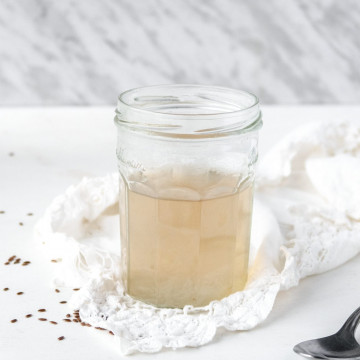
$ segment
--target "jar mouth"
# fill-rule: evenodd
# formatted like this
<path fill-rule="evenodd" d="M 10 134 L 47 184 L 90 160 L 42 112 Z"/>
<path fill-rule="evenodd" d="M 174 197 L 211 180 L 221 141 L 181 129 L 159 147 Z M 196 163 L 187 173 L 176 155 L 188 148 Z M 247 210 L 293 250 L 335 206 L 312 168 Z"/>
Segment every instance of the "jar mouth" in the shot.
<path fill-rule="evenodd" d="M 237 130 L 244 130 L 251 125 L 261 126 L 261 116 L 258 97 L 248 92 L 225 87 L 187 84 L 169 84 L 144 87 L 128 90 L 119 95 L 115 121 L 119 125 L 123 125 L 144 130 L 152 131 L 156 130 L 164 133 L 168 132 L 180 134 L 219 133 Z"/>

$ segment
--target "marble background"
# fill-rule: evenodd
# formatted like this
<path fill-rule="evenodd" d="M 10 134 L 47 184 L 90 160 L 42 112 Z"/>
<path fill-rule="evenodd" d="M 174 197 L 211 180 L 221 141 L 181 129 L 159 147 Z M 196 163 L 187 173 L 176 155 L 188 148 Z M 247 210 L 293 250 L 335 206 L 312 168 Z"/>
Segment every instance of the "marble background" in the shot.
<path fill-rule="evenodd" d="M 159 83 L 197 83 L 223 85 L 247 90 L 258 94 L 262 102 L 267 104 L 360 103 L 360 0 L 163 0 L 0 0 L 0 106 L 31 105 L 96 105 L 115 104 L 117 94 L 129 88 Z"/>

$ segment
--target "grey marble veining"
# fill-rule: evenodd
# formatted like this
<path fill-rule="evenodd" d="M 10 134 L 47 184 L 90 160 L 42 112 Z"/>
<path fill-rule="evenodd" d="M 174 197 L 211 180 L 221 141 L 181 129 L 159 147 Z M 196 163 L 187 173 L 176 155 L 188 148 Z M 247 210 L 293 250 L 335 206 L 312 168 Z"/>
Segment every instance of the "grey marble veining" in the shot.
<path fill-rule="evenodd" d="M 247 90 L 257 94 L 263 103 L 360 103 L 360 1 L 356 0 L 113 0 L 61 0 L 0 0 L 0 105 L 90 105 L 115 104 L 117 94 L 129 88 L 145 85 L 167 83 L 197 83 L 223 85 Z"/>

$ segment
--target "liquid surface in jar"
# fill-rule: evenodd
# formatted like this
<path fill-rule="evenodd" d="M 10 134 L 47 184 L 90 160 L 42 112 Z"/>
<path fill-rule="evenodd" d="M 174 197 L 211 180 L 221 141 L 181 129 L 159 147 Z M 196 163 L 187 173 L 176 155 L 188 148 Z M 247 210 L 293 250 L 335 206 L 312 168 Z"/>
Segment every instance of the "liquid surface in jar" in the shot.
<path fill-rule="evenodd" d="M 125 280 L 128 294 L 135 298 L 159 307 L 176 307 L 181 308 L 187 305 L 204 306 L 213 300 L 218 300 L 244 288 L 247 279 L 249 245 L 253 191 L 251 186 L 236 190 L 230 194 L 216 197 L 185 200 L 178 197 L 186 198 L 186 192 L 194 191 L 187 187 L 179 188 L 167 194 L 173 194 L 166 199 L 166 191 L 161 198 L 131 190 L 126 185 L 124 188 L 126 204 L 121 221 L 122 233 L 122 248 L 126 268 Z"/>

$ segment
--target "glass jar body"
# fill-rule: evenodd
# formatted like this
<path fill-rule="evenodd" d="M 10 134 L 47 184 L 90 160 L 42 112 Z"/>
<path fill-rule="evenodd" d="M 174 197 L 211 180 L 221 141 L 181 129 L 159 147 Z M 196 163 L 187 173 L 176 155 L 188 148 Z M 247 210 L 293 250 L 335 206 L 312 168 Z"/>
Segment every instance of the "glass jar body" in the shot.
<path fill-rule="evenodd" d="M 247 279 L 254 176 L 257 157 L 259 118 L 257 126 L 247 131 L 203 132 L 195 133 L 182 129 L 175 134 L 167 127 L 173 123 L 168 119 L 162 130 L 146 127 L 140 129 L 127 123 L 118 123 L 118 139 L 117 152 L 120 175 L 120 212 L 122 279 L 128 295 L 159 307 L 182 307 L 186 305 L 203 306 L 243 289 Z M 142 121 L 147 115 L 142 113 Z M 182 119 L 186 120 L 186 115 L 182 114 Z"/>

